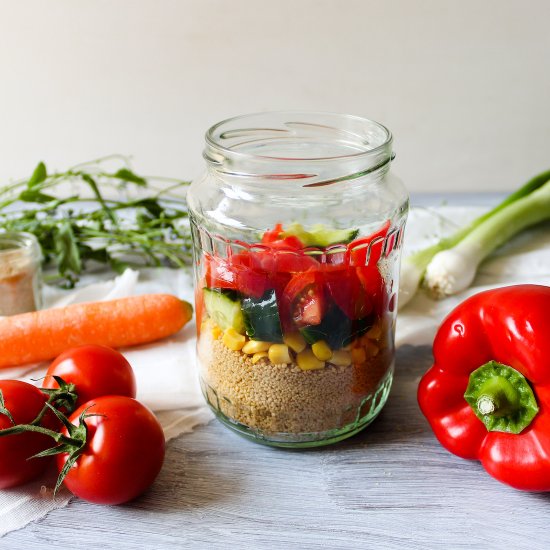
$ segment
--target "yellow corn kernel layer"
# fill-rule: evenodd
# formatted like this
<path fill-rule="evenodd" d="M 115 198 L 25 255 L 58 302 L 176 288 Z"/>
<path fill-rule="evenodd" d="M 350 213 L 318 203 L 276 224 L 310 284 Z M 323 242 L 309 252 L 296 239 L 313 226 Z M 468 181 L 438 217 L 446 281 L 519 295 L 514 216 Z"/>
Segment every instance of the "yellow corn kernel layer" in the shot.
<path fill-rule="evenodd" d="M 343 350 L 337 350 L 333 351 L 330 361 L 333 364 L 337 366 L 347 366 L 351 365 L 352 361 L 351 353 L 349 351 Z"/>
<path fill-rule="evenodd" d="M 266 352 L 272 344 L 271 342 L 268 342 L 256 340 L 250 340 L 243 346 L 242 351 L 247 354 L 251 355 L 262 352 Z"/>
<path fill-rule="evenodd" d="M 307 344 L 304 338 L 300 332 L 293 332 L 284 335 L 283 340 L 286 345 L 295 352 L 299 353 L 306 348 Z"/>
<path fill-rule="evenodd" d="M 301 352 L 297 354 L 297 361 L 298 367 L 302 370 L 315 370 L 324 368 L 325 362 L 318 359 L 310 348 L 306 348 Z"/>
<path fill-rule="evenodd" d="M 358 364 L 365 363 L 368 359 L 376 356 L 380 350 L 380 346 L 372 340 L 367 339 L 366 334 L 361 340 L 363 346 L 355 347 L 347 346 L 338 350 L 332 350 L 326 341 L 320 339 L 309 347 L 300 332 L 295 332 L 284 335 L 284 344 L 255 340 L 249 340 L 245 335 L 241 334 L 231 327 L 223 331 L 210 319 L 206 319 L 201 326 L 201 330 L 210 330 L 214 340 L 222 336 L 222 342 L 228 349 L 241 352 L 249 355 L 252 363 L 255 364 L 266 357 L 272 364 L 290 364 L 294 362 L 291 350 L 296 353 L 296 363 L 302 371 L 323 369 L 327 361 L 336 366 L 349 366 L 353 363 Z M 368 334 L 372 337 L 376 335 L 376 330 L 374 334 Z"/>
<path fill-rule="evenodd" d="M 276 364 L 287 364 L 292 362 L 292 359 L 290 355 L 289 348 L 286 344 L 272 344 L 269 348 L 268 353 L 268 357 L 271 363 Z"/>
<path fill-rule="evenodd" d="M 223 331 L 209 318 L 206 318 L 201 325 L 200 332 L 202 333 L 208 331 L 210 331 L 213 339 L 217 339 L 221 336 Z"/>
<path fill-rule="evenodd" d="M 226 347 L 234 351 L 241 351 L 246 342 L 246 337 L 243 335 L 237 332 L 234 328 L 230 327 L 225 330 L 223 334 L 222 341 Z"/>
<path fill-rule="evenodd" d="M 327 343 L 323 340 L 319 340 L 312 345 L 312 351 L 316 358 L 322 361 L 326 361 L 331 359 L 333 353 L 331 349 Z"/>

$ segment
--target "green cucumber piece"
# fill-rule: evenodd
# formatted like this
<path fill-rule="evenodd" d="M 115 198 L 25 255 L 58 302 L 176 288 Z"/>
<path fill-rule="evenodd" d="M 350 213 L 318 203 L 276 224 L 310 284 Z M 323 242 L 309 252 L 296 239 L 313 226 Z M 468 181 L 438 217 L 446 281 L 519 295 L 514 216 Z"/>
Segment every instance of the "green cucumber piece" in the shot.
<path fill-rule="evenodd" d="M 359 229 L 335 229 L 326 227 L 321 224 L 315 225 L 307 232 L 302 225 L 297 223 L 293 223 L 282 233 L 282 237 L 294 236 L 301 240 L 305 247 L 312 247 L 325 248 L 332 245 L 339 244 L 347 244 L 357 237 Z"/>
<path fill-rule="evenodd" d="M 203 288 L 204 303 L 208 314 L 221 329 L 233 328 L 237 332 L 241 334 L 245 334 L 245 326 L 244 317 L 241 308 L 241 300 L 236 292 L 212 288 Z"/>
<path fill-rule="evenodd" d="M 348 337 L 352 329 L 352 321 L 343 312 L 339 307 L 333 306 L 327 312 L 319 325 L 312 325 L 302 328 L 300 331 L 308 344 L 312 344 L 320 340 L 326 341 L 332 349 L 340 349 L 343 345 L 344 340 Z"/>
<path fill-rule="evenodd" d="M 281 325 L 275 290 L 269 290 L 260 298 L 247 297 L 243 299 L 242 304 L 246 333 L 251 339 L 270 342 L 282 342 L 283 338 Z"/>
<path fill-rule="evenodd" d="M 312 344 L 320 340 L 325 340 L 332 349 L 340 349 L 351 343 L 354 339 L 368 331 L 373 325 L 373 317 L 369 316 L 358 320 L 351 320 L 338 306 L 333 306 L 327 312 L 319 325 L 312 325 L 302 328 L 300 331 L 307 343 Z"/>

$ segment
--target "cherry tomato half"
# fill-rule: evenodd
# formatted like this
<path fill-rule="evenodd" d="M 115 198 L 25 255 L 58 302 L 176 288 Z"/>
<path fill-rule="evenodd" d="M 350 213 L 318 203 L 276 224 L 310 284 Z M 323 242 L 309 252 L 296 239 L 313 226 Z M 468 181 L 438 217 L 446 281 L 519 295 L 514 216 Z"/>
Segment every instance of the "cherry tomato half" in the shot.
<path fill-rule="evenodd" d="M 50 461 L 49 458 L 29 458 L 40 452 L 54 446 L 52 439 L 42 434 L 27 432 L 25 433 L 0 437 L 0 489 L 16 486 L 28 482 L 41 474 Z M 4 400 L 5 407 L 11 414 L 16 424 L 29 424 L 38 416 L 47 400 L 47 396 L 34 386 L 25 382 L 14 380 L 1 380 L 0 387 Z M 6 414 L 0 413 L 0 429 L 8 428 L 13 425 Z"/>
<path fill-rule="evenodd" d="M 87 414 L 96 414 L 85 419 L 87 427 L 87 441 L 82 453 L 68 472 L 63 482 L 71 492 L 77 496 L 93 503 L 114 505 L 123 503 L 133 499 L 142 493 L 153 483 L 161 469 L 165 452 L 165 440 L 162 428 L 155 416 L 148 408 L 132 398 L 121 396 L 104 396 L 84 404 L 72 414 L 69 421 L 78 426 L 80 414 L 89 407 Z M 60 471 L 68 459 L 68 454 L 59 454 L 57 458 L 57 466 Z"/>
<path fill-rule="evenodd" d="M 65 382 L 74 384 L 78 395 L 77 407 L 90 400 L 106 395 L 120 395 L 130 397 L 136 397 L 136 383 L 134 374 L 130 365 L 121 353 L 111 348 L 97 345 L 85 345 L 70 349 L 64 352 L 55 359 L 48 369 L 44 383 L 44 388 L 54 389 L 59 387 L 52 375 L 60 376 Z"/>
<path fill-rule="evenodd" d="M 307 271 L 302 273 L 298 273 L 293 276 L 285 288 L 282 300 L 284 312 L 288 312 L 292 321 L 297 327 L 301 327 L 320 324 L 327 308 L 322 280 L 318 272 L 312 271 Z"/>

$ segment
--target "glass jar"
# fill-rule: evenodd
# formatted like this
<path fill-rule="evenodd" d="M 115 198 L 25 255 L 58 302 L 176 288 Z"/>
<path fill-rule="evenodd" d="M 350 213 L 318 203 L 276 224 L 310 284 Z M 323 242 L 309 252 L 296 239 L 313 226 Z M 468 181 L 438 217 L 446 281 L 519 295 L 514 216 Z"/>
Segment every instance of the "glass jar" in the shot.
<path fill-rule="evenodd" d="M 389 172 L 393 157 L 391 133 L 382 125 L 360 117 L 327 113 L 277 112 L 236 117 L 215 125 L 206 133 L 206 172 L 190 186 L 188 199 L 194 248 L 195 288 L 198 337 L 197 351 L 202 391 L 212 410 L 226 426 L 257 441 L 282 447 L 309 447 L 335 442 L 353 435 L 369 424 L 382 409 L 391 387 L 394 361 L 394 332 L 401 244 L 408 207 L 408 196 L 402 182 Z"/>
<path fill-rule="evenodd" d="M 41 291 L 42 287 L 41 270 L 41 250 L 37 240 L 32 234 L 24 233 L 5 232 L 0 234 L 0 316 L 11 315 L 35 310 L 41 308 Z"/>

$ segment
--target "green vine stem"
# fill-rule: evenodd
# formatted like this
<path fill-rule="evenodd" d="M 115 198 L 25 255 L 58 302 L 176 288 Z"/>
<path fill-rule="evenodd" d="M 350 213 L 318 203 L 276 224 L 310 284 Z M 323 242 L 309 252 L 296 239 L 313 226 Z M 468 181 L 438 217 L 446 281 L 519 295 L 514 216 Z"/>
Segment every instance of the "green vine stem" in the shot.
<path fill-rule="evenodd" d="M 66 453 L 68 457 L 58 477 L 54 491 L 54 495 L 57 493 L 65 477 L 83 451 L 87 442 L 88 433 L 87 432 L 86 418 L 93 416 L 101 416 L 97 414 L 88 414 L 88 408 L 84 409 L 79 417 L 77 425 L 72 424 L 65 415 L 48 403 L 45 405 L 52 411 L 65 427 L 69 435 L 67 436 L 61 433 L 39 426 L 32 424 L 24 424 L 16 425 L 6 429 L 0 430 L 0 437 L 29 432 L 39 433 L 51 437 L 58 445 L 45 450 L 29 458 L 38 458 Z"/>
<path fill-rule="evenodd" d="M 72 287 L 87 268 L 88 262 L 100 262 L 121 273 L 126 267 L 139 265 L 183 267 L 191 263 L 191 239 L 185 199 L 174 194 L 187 188 L 188 182 L 171 178 L 141 176 L 130 170 L 128 159 L 121 155 L 112 155 L 71 167 L 66 171 L 49 174 L 44 163 L 39 163 L 30 178 L 0 187 L 0 230 L 33 233 L 41 245 L 45 267 L 54 267 L 57 273 L 48 277 L 48 282 L 59 282 L 66 287 Z M 75 193 L 69 196 L 56 190 L 68 182 L 75 187 Z M 118 198 L 125 189 L 130 189 L 135 195 L 130 199 Z M 104 189 L 116 189 L 117 199 L 107 198 Z M 108 170 L 106 163 L 118 162 L 114 170 Z"/>

